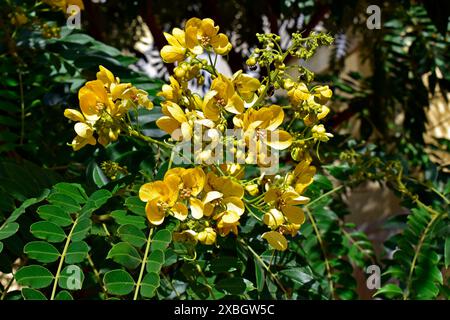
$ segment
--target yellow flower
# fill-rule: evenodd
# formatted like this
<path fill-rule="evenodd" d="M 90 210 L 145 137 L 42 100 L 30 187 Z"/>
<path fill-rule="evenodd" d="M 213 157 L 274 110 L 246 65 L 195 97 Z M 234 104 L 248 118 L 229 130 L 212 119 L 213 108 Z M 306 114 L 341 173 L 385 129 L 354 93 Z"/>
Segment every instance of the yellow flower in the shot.
<path fill-rule="evenodd" d="M 142 201 L 147 202 L 145 209 L 148 220 L 154 225 L 158 225 L 162 224 L 167 214 L 171 214 L 175 217 L 180 220 L 186 219 L 188 213 L 188 209 L 183 203 L 177 202 L 179 190 L 179 178 L 170 174 L 169 176 L 165 177 L 163 181 L 158 181 L 147 183 L 141 186 L 139 192 L 139 196 Z"/>
<path fill-rule="evenodd" d="M 288 234 L 292 236 L 293 237 L 297 234 L 299 230 L 301 225 L 299 224 L 288 223 L 286 224 L 282 224 L 284 225 L 280 226 L 279 231 L 283 234 Z"/>
<path fill-rule="evenodd" d="M 316 114 L 317 113 L 310 113 L 303 118 L 304 122 L 306 126 L 311 126 L 321 120 L 327 116 L 330 110 L 329 108 L 323 105 L 320 108 L 320 112 Z"/>
<path fill-rule="evenodd" d="M 297 105 L 301 102 L 308 99 L 311 95 L 305 83 L 295 83 L 290 88 L 287 93 L 288 97 L 290 98 L 291 104 L 296 106 Z M 289 81 L 287 86 L 285 82 L 285 88 L 290 86 L 290 85 Z"/>
<path fill-rule="evenodd" d="M 213 228 L 209 227 L 206 227 L 205 229 L 197 234 L 197 238 L 200 243 L 207 245 L 211 245 L 215 243 L 216 239 L 216 233 Z"/>
<path fill-rule="evenodd" d="M 276 231 L 268 231 L 270 232 L 265 232 L 262 236 L 262 238 L 268 241 L 269 245 L 275 249 L 276 250 L 283 251 L 287 249 L 288 245 L 286 238 L 280 233 Z"/>
<path fill-rule="evenodd" d="M 285 223 L 285 219 L 282 212 L 274 208 L 271 208 L 269 212 L 264 214 L 263 218 L 263 222 L 268 226 L 273 229 L 275 229 Z"/>
<path fill-rule="evenodd" d="M 162 91 L 156 95 L 162 97 L 168 101 L 171 101 L 177 104 L 180 99 L 182 94 L 182 90 L 180 85 L 178 81 L 172 76 L 170 76 L 170 85 L 165 83 L 162 87 Z"/>
<path fill-rule="evenodd" d="M 303 224 L 305 220 L 305 216 L 303 210 L 296 205 L 303 204 L 309 202 L 309 198 L 300 195 L 292 189 L 289 188 L 285 190 L 278 188 L 272 188 L 267 191 L 264 197 L 264 201 L 269 204 L 272 204 L 277 210 L 281 211 L 286 218 L 288 222 L 296 224 Z M 277 223 L 280 220 L 274 219 Z"/>
<path fill-rule="evenodd" d="M 185 59 L 186 54 L 185 33 L 184 31 L 178 28 L 174 28 L 172 31 L 172 34 L 164 33 L 164 35 L 169 44 L 162 48 L 160 53 L 162 58 L 164 62 L 169 63 L 179 62 Z"/>
<path fill-rule="evenodd" d="M 26 15 L 22 12 L 15 12 L 11 15 L 11 19 L 10 20 L 12 25 L 19 26 L 26 24 L 28 21 L 28 19 Z"/>
<path fill-rule="evenodd" d="M 233 75 L 232 80 L 235 89 L 237 93 L 241 96 L 243 100 L 247 102 L 251 102 L 255 97 L 255 93 L 261 85 L 259 80 L 248 75 L 242 73 L 242 69 Z"/>
<path fill-rule="evenodd" d="M 196 110 L 192 111 L 184 112 L 179 105 L 171 101 L 166 101 L 161 103 L 163 116 L 156 121 L 157 127 L 171 135 L 174 140 L 181 141 L 186 141 L 191 139 L 193 134 L 194 125 L 197 124 L 211 128 L 215 125 L 212 121 L 204 118 L 202 113 Z"/>
<path fill-rule="evenodd" d="M 206 183 L 204 187 L 205 195 L 202 200 L 196 199 L 191 199 L 191 213 L 194 218 L 199 219 L 204 216 L 208 217 L 213 215 L 213 219 L 218 221 L 219 228 L 229 228 L 233 232 L 238 230 L 234 226 L 238 224 L 240 217 L 244 212 L 244 204 L 241 200 L 244 194 L 244 189 L 240 184 L 226 177 L 218 177 L 215 173 L 209 172 L 206 177 Z"/>
<path fill-rule="evenodd" d="M 288 148 L 292 143 L 292 136 L 286 131 L 277 129 L 282 123 L 284 119 L 284 113 L 281 107 L 276 105 L 273 105 L 268 107 L 264 107 L 257 110 L 250 108 L 243 114 L 238 115 L 233 118 L 233 122 L 236 128 L 242 128 L 246 145 L 250 148 L 247 162 L 252 162 L 256 158 L 258 164 L 266 164 L 266 152 L 261 152 L 263 145 L 267 145 L 277 150 L 282 150 Z"/>
<path fill-rule="evenodd" d="M 314 125 L 312 129 L 311 128 L 312 136 L 313 136 L 315 140 L 317 140 L 325 142 L 329 140 L 329 138 L 333 137 L 333 134 L 326 132 L 326 130 L 323 124 L 318 124 L 320 125 Z"/>
<path fill-rule="evenodd" d="M 310 165 L 310 160 L 308 159 L 302 161 L 298 163 L 293 172 L 293 183 L 295 191 L 299 194 L 302 194 L 307 187 L 313 182 L 316 171 L 315 167 Z"/>
<path fill-rule="evenodd" d="M 205 117 L 214 121 L 219 120 L 221 114 L 225 111 L 235 114 L 241 114 L 244 110 L 244 101 L 240 98 L 238 94 L 235 90 L 232 81 L 222 74 L 218 74 L 220 75 L 212 81 L 211 87 L 209 92 L 205 95 L 202 108 L 204 113 Z"/>
<path fill-rule="evenodd" d="M 317 99 L 320 104 L 324 104 L 327 103 L 332 96 L 332 90 L 327 86 L 319 86 L 315 88 L 314 93 L 315 98 Z"/>
<path fill-rule="evenodd" d="M 198 18 L 190 18 L 185 25 L 186 45 L 189 50 L 195 54 L 198 55 L 202 54 L 204 49 L 208 50 L 212 49 L 216 53 L 220 55 L 226 55 L 231 50 L 232 46 L 226 35 L 222 33 L 218 33 L 219 27 L 214 25 L 214 21 L 208 18 L 201 20 Z"/>
<path fill-rule="evenodd" d="M 186 169 L 182 168 L 174 168 L 167 171 L 165 175 L 165 179 L 169 177 L 174 177 L 178 178 L 179 200 L 188 200 L 191 208 L 191 215 L 196 219 L 202 218 L 196 213 L 199 212 L 192 208 L 197 206 L 199 200 L 196 198 L 202 191 L 206 182 L 206 176 L 203 170 L 199 167 L 195 168 Z"/>

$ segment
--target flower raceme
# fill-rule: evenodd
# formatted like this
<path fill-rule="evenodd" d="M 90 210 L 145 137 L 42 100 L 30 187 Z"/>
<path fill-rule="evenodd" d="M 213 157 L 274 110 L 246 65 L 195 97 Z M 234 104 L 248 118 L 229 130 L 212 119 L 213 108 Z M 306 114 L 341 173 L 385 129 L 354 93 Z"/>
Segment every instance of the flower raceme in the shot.
<path fill-rule="evenodd" d="M 100 65 L 97 75 L 97 79 L 92 81 L 88 81 L 79 91 L 78 95 L 81 112 L 74 109 L 66 109 L 63 114 L 71 120 L 76 122 L 75 127 L 75 131 L 77 135 L 72 142 L 71 145 L 75 151 L 80 149 L 88 144 L 93 145 L 97 142 L 104 146 L 117 139 L 121 131 L 125 126 L 125 122 L 124 118 L 129 110 L 141 106 L 149 109 L 153 108 L 153 103 L 149 100 L 146 92 L 136 88 L 129 83 L 120 83 L 120 79 L 114 76 L 109 70 Z"/>
<path fill-rule="evenodd" d="M 169 168 L 162 179 L 145 183 L 140 187 L 139 196 L 145 204 L 146 217 L 151 227 L 161 226 L 169 220 L 177 222 L 173 235 L 174 240 L 217 246 L 221 237 L 240 236 L 239 225 L 246 225 L 250 219 L 256 219 L 269 230 L 261 235 L 274 250 L 288 249 L 288 238 L 297 235 L 306 218 L 302 208 L 309 200 L 307 189 L 313 183 L 317 168 L 312 165 L 312 153 L 318 150 L 319 143 L 328 141 L 332 136 L 322 122 L 331 111 L 327 104 L 332 96 L 332 90 L 326 85 L 312 84 L 314 74 L 302 66 L 290 65 L 288 69 L 283 61 L 289 56 L 302 59 L 310 57 L 319 45 L 332 42 L 327 35 L 312 33 L 305 38 L 301 33 L 293 33 L 290 47 L 282 51 L 279 36 L 272 34 L 256 34 L 261 46 L 253 50 L 247 62 L 252 69 L 258 65 L 267 70 L 267 75 L 260 80 L 240 70 L 229 76 L 219 72 L 216 67 L 217 55 L 227 55 L 233 47 L 228 38 L 211 19 L 190 18 L 183 28 L 174 28 L 171 33 L 163 33 L 168 43 L 160 51 L 163 62 L 175 64 L 168 83 L 163 85 L 157 96 L 161 98 L 161 115 L 156 121 L 157 127 L 170 136 L 164 141 L 157 141 L 138 132 L 128 120 L 127 113 L 141 106 L 151 110 L 153 105 L 145 92 L 136 88 L 129 83 L 123 83 L 108 70 L 101 66 L 96 79 L 88 82 L 79 90 L 80 110 L 66 109 L 64 115 L 74 121 L 77 135 L 71 144 L 75 151 L 88 144 L 94 145 L 98 143 L 104 146 L 117 139 L 122 132 L 144 140 L 159 149 L 157 153 L 168 160 Z M 275 89 L 288 97 L 286 104 L 274 103 L 274 99 L 269 100 Z M 192 152 L 190 141 L 194 142 L 193 154 L 179 154 L 179 150 Z M 172 168 L 181 158 L 186 166 Z M 295 76 L 288 71 L 297 66 L 299 72 Z M 278 167 L 280 155 L 289 157 Z M 258 173 L 250 164 L 255 164 L 261 169 Z M 203 90 L 193 90 L 196 85 Z M 226 159 L 221 158 L 225 151 Z"/>

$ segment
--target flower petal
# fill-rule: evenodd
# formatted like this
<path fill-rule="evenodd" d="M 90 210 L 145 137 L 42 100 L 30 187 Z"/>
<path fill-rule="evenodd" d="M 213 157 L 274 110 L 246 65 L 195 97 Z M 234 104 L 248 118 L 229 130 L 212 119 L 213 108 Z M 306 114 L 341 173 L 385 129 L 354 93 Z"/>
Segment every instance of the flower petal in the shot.
<path fill-rule="evenodd" d="M 276 231 L 268 231 L 270 232 L 265 232 L 262 236 L 263 239 L 267 240 L 270 246 L 277 250 L 282 251 L 286 250 L 288 245 L 286 238 L 280 233 Z"/>
<path fill-rule="evenodd" d="M 289 205 L 282 207 L 282 211 L 290 223 L 299 224 L 303 224 L 305 221 L 305 215 L 302 209 L 298 207 L 290 205 Z"/>
<path fill-rule="evenodd" d="M 149 222 L 155 225 L 159 225 L 163 223 L 165 217 L 165 213 L 164 212 L 160 206 L 158 206 L 158 199 L 155 199 L 149 202 L 148 202 L 145 208 L 147 218 Z"/>

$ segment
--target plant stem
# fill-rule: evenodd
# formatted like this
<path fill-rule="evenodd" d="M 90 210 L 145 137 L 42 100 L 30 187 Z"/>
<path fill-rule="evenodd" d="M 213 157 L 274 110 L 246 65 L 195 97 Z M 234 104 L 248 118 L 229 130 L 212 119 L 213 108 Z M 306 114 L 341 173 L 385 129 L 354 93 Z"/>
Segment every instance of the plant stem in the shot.
<path fill-rule="evenodd" d="M 102 280 L 99 272 L 95 266 L 95 265 L 89 253 L 88 252 L 87 257 L 88 262 L 92 269 L 94 273 L 94 275 L 97 281 L 106 297 L 108 296 L 107 291 L 103 284 L 103 282 Z"/>
<path fill-rule="evenodd" d="M 320 232 L 316 224 L 314 219 L 311 214 L 309 210 L 305 207 L 305 210 L 316 234 L 319 245 L 321 249 L 323 255 L 327 273 L 327 277 L 329 285 L 331 296 L 333 300 L 335 299 L 334 286 L 332 278 L 331 269 L 326 253 L 326 252 L 322 237 L 321 238 Z"/>
<path fill-rule="evenodd" d="M 252 247 L 247 244 L 243 239 L 240 239 L 240 243 L 244 245 L 247 250 L 250 251 L 257 260 L 264 268 L 271 277 L 276 283 L 283 292 L 285 294 L 286 298 L 288 297 L 288 293 L 276 275 L 271 271 L 269 266 L 266 265 L 266 264 L 258 254 L 254 251 Z"/>
<path fill-rule="evenodd" d="M 341 185 L 323 194 L 317 198 L 305 205 L 304 207 L 307 208 L 309 207 L 323 198 L 329 196 L 329 195 L 334 193 L 338 191 L 344 187 L 344 185 Z"/>
<path fill-rule="evenodd" d="M 153 233 L 153 228 L 150 228 L 146 246 L 143 258 L 139 275 L 138 280 L 136 284 L 136 288 L 134 294 L 133 300 L 137 300 L 144 272 L 147 261 L 148 255 L 150 250 L 151 238 L 151 237 Z"/>
<path fill-rule="evenodd" d="M 54 300 L 56 294 L 56 290 L 58 286 L 58 282 L 62 268 L 68 248 L 70 244 L 73 233 L 74 230 L 78 222 L 78 217 L 74 222 L 68 236 L 67 236 L 65 244 L 61 256 L 58 267 L 55 277 L 53 286 L 51 294 L 50 300 Z"/>

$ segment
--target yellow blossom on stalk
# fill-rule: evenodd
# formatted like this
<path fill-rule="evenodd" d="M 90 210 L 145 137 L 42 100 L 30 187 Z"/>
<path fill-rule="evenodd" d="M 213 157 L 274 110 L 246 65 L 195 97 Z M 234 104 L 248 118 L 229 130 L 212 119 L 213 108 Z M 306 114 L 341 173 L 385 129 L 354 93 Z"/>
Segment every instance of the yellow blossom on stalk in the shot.
<path fill-rule="evenodd" d="M 26 24 L 28 21 L 28 19 L 26 15 L 20 10 L 18 10 L 18 11 L 11 14 L 10 13 L 10 18 L 11 24 L 15 25 L 16 26 L 20 26 Z"/>
<path fill-rule="evenodd" d="M 320 107 L 320 111 L 318 114 L 312 113 L 310 113 L 303 118 L 304 122 L 306 126 L 311 126 L 321 120 L 327 116 L 330 111 L 331 110 L 327 107 L 323 105 Z"/>
<path fill-rule="evenodd" d="M 219 74 L 212 82 L 210 90 L 205 96 L 202 107 L 205 117 L 214 121 L 219 120 L 221 114 L 225 111 L 235 114 L 241 114 L 244 110 L 244 102 L 239 96 L 234 87 L 232 81 L 222 74 Z"/>
<path fill-rule="evenodd" d="M 299 105 L 302 101 L 308 100 L 308 99 L 311 95 L 305 83 L 301 82 L 302 83 L 295 83 L 291 80 L 290 79 L 285 81 L 285 85 L 284 86 L 286 90 L 288 90 L 287 94 L 289 98 L 291 103 L 295 106 Z"/>
<path fill-rule="evenodd" d="M 175 28 L 172 30 L 172 34 L 164 33 L 164 35 L 169 44 L 169 45 L 164 46 L 161 50 L 160 54 L 164 62 L 169 63 L 179 62 L 185 59 L 186 54 L 185 33 L 184 31 L 178 28 Z"/>
<path fill-rule="evenodd" d="M 191 18 L 186 23 L 185 27 L 186 41 L 186 45 L 189 50 L 198 56 L 203 53 L 204 49 L 208 50 L 212 49 L 216 53 L 220 55 L 226 55 L 231 50 L 232 46 L 226 35 L 222 33 L 218 33 L 219 27 L 214 25 L 214 21 L 212 19 L 206 18 L 202 20 L 198 18 Z"/>
<path fill-rule="evenodd" d="M 284 119 L 284 113 L 282 107 L 275 105 L 270 106 L 261 108 L 257 110 L 250 108 L 245 113 L 238 115 L 233 118 L 233 122 L 236 128 L 241 128 L 243 131 L 243 135 L 246 145 L 250 147 L 248 159 L 248 162 L 256 157 L 257 163 L 264 164 L 266 161 L 266 153 L 259 151 L 263 149 L 263 145 L 267 145 L 277 150 L 282 150 L 288 148 L 292 143 L 292 136 L 286 131 L 278 129 Z"/>
<path fill-rule="evenodd" d="M 244 204 L 242 200 L 244 193 L 244 189 L 239 183 L 235 182 L 230 178 L 224 177 L 219 177 L 210 171 L 207 175 L 206 182 L 204 190 L 206 194 L 202 200 L 198 200 L 192 199 L 191 204 L 191 209 L 192 215 L 198 219 L 204 216 L 208 217 L 210 216 L 217 221 L 217 226 L 221 235 L 226 235 L 230 232 L 237 234 L 237 226 L 239 223 L 240 216 L 244 213 Z"/>
<path fill-rule="evenodd" d="M 263 222 L 268 226 L 273 229 L 277 228 L 285 223 L 285 218 L 282 212 L 277 209 L 273 208 L 269 210 L 269 212 L 264 214 L 263 218 Z"/>
<path fill-rule="evenodd" d="M 139 105 L 149 108 L 153 106 L 145 91 L 139 90 L 128 83 L 122 83 L 107 69 L 100 65 L 97 75 L 97 80 L 89 81 L 79 90 L 78 95 L 81 112 L 74 109 L 66 109 L 63 114 L 71 120 L 76 121 L 75 128 L 77 135 L 70 145 L 76 151 L 88 144 L 95 145 L 97 141 L 104 146 L 113 141 L 117 140 L 122 128 L 122 124 L 123 118 L 130 108 Z M 94 136 L 95 131 L 98 136 L 96 140 Z"/>
<path fill-rule="evenodd" d="M 170 101 L 176 103 L 180 100 L 182 93 L 182 89 L 178 81 L 172 76 L 171 75 L 169 79 L 170 81 L 170 85 L 165 83 L 162 87 L 162 91 L 156 95 L 162 97 L 167 100 L 165 101 Z"/>
<path fill-rule="evenodd" d="M 180 220 L 186 219 L 188 212 L 187 208 L 183 203 L 178 202 L 179 188 L 179 178 L 170 174 L 169 176 L 165 177 L 163 181 L 158 181 L 147 183 L 142 185 L 139 191 L 139 196 L 142 201 L 147 202 L 145 209 L 147 218 L 152 224 L 157 225 L 162 224 L 165 218 L 169 213 Z"/>
<path fill-rule="evenodd" d="M 290 188 L 284 189 L 276 188 L 272 188 L 267 191 L 264 197 L 264 201 L 269 204 L 273 205 L 277 210 L 281 211 L 286 218 L 288 222 L 296 224 L 303 224 L 305 220 L 305 216 L 303 210 L 296 205 L 302 204 L 306 204 L 310 199 L 306 197 L 299 195 L 294 189 Z"/>
<path fill-rule="evenodd" d="M 186 169 L 182 168 L 174 168 L 167 171 L 165 175 L 165 179 L 169 177 L 174 177 L 178 179 L 179 199 L 182 200 L 188 200 L 191 207 L 196 205 L 199 200 L 196 198 L 200 193 L 203 189 L 206 182 L 206 176 L 203 170 L 199 167 L 195 168 Z M 202 218 L 200 217 L 202 216 L 196 215 L 197 211 L 192 211 L 192 216 L 196 219 Z"/>
<path fill-rule="evenodd" d="M 333 137 L 333 134 L 326 132 L 326 130 L 323 124 L 318 124 L 320 125 L 315 125 L 311 130 L 313 138 L 316 140 L 325 142 L 329 140 L 329 138 Z"/>
<path fill-rule="evenodd" d="M 216 239 L 216 233 L 213 228 L 209 227 L 206 227 L 205 229 L 197 234 L 197 238 L 200 243 L 207 245 L 211 245 L 215 243 Z"/>
<path fill-rule="evenodd" d="M 260 88 L 261 84 L 259 80 L 241 72 L 243 70 L 239 70 L 233 75 L 232 80 L 235 89 L 242 99 L 247 102 L 251 102 L 255 98 L 257 90 Z"/>
<path fill-rule="evenodd" d="M 316 168 L 310 164 L 311 159 L 306 159 L 298 163 L 293 172 L 291 176 L 293 178 L 291 179 L 295 190 L 298 194 L 302 194 L 307 187 L 313 182 L 315 173 L 316 173 Z"/>
<path fill-rule="evenodd" d="M 327 103 L 332 96 L 332 90 L 327 86 L 319 86 L 315 88 L 314 92 L 314 96 L 318 101 L 320 104 L 324 104 Z"/>
<path fill-rule="evenodd" d="M 210 128 L 214 126 L 214 124 L 211 120 L 205 119 L 202 113 L 197 110 L 184 112 L 179 105 L 171 101 L 168 101 L 161 103 L 163 116 L 156 121 L 157 126 L 162 130 L 172 135 L 172 138 L 178 141 L 185 141 L 190 140 L 193 134 L 194 126 L 196 123 Z"/>

